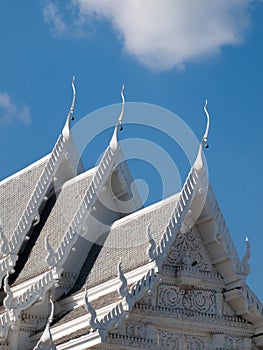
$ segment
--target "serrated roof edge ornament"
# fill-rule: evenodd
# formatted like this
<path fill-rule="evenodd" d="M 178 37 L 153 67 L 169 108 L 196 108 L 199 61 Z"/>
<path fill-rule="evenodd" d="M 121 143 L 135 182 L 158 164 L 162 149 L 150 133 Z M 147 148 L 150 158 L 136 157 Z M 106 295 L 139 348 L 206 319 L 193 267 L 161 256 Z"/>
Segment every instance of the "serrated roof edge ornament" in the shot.
<path fill-rule="evenodd" d="M 76 99 L 76 93 L 75 82 L 75 78 L 73 75 L 72 82 L 72 89 L 73 93 L 72 102 L 70 109 L 68 113 L 64 127 L 62 131 L 62 134 L 66 142 L 67 141 L 68 141 L 70 137 L 70 120 L 74 120 L 74 111 Z"/>
<path fill-rule="evenodd" d="M 116 151 L 118 147 L 118 128 L 120 125 L 120 130 L 122 130 L 122 125 L 121 127 L 123 117 L 124 115 L 125 105 L 124 88 L 124 83 L 122 86 L 121 93 L 122 103 L 122 107 L 121 112 L 115 126 L 114 130 L 113 135 L 110 142 L 110 149 L 111 147 L 112 151 Z"/>

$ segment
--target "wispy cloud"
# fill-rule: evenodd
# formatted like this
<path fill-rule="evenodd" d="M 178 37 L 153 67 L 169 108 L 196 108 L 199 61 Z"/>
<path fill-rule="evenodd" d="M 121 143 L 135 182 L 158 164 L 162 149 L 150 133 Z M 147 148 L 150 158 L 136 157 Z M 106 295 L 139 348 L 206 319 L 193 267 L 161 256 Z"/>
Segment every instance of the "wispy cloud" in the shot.
<path fill-rule="evenodd" d="M 11 97 L 8 93 L 4 92 L 0 92 L 0 123 L 1 125 L 5 125 L 10 124 L 14 122 L 19 122 L 25 124 L 29 124 L 31 121 L 30 109 L 29 108 L 24 102 L 20 101 L 21 100 L 16 101 L 13 99 Z"/>
<path fill-rule="evenodd" d="M 94 21 L 107 20 L 112 24 L 118 38 L 121 38 L 125 52 L 135 57 L 139 61 L 150 68 L 161 70 L 170 69 L 175 67 L 180 68 L 189 62 L 199 60 L 219 53 L 223 46 L 241 44 L 244 33 L 249 24 L 249 6 L 252 0 L 200 0 L 196 1 L 174 0 L 127 0 L 123 1 L 109 0 L 71 0 L 62 10 L 57 0 L 45 0 L 44 17 L 46 21 L 52 24 L 58 33 L 66 33 L 65 11 L 69 15 L 73 23 L 77 23 L 79 27 L 85 23 L 90 29 Z"/>
<path fill-rule="evenodd" d="M 44 19 L 49 25 L 51 25 L 52 29 L 55 33 L 60 35 L 61 34 L 65 33 L 66 29 L 66 25 L 63 18 L 63 15 L 59 7 L 59 3 L 56 1 L 47 0 L 43 0 L 42 3 L 42 11 Z"/>
<path fill-rule="evenodd" d="M 58 37 L 63 36 L 73 37 L 76 38 L 80 37 L 87 36 L 88 32 L 86 24 L 87 18 L 85 15 L 85 20 L 83 20 L 83 16 L 74 0 L 65 0 L 61 1 L 57 0 L 41 0 L 41 9 L 43 17 L 45 21 L 51 29 L 53 35 Z"/>
<path fill-rule="evenodd" d="M 104 0 L 89 1 L 85 0 L 74 0 L 75 4 L 79 6 L 81 13 L 110 21 L 117 33 L 121 36 L 126 52 L 134 56 L 142 63 L 156 69 L 166 69 L 183 66 L 187 62 L 213 55 L 219 52 L 221 47 L 227 45 L 234 45 L 241 42 L 244 30 L 250 21 L 247 10 L 250 0 L 200 0 L 196 1 L 174 0 L 128 0 L 124 1 Z"/>

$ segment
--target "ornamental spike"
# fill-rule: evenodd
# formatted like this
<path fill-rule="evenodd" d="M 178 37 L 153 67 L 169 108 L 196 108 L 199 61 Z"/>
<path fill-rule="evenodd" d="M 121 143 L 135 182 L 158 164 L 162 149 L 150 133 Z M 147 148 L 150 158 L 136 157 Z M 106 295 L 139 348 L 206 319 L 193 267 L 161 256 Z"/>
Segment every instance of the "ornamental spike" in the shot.
<path fill-rule="evenodd" d="M 9 254 L 8 240 L 7 239 L 3 232 L 2 223 L 0 218 L 0 252 L 2 255 L 6 255 Z"/>
<path fill-rule="evenodd" d="M 70 109 L 68 113 L 65 125 L 62 131 L 62 134 L 64 138 L 66 141 L 69 139 L 70 135 L 70 120 L 74 120 L 74 111 L 76 99 L 76 93 L 75 82 L 75 78 L 73 75 L 72 82 L 72 89 L 73 93 L 72 102 Z"/>
<path fill-rule="evenodd" d="M 88 299 L 88 291 L 87 286 L 86 284 L 85 291 L 85 305 L 87 310 L 90 314 L 90 318 L 89 323 L 91 328 L 93 329 L 97 329 L 98 327 L 97 314 L 95 310 L 92 306 Z"/>
<path fill-rule="evenodd" d="M 209 131 L 210 127 L 210 116 L 208 110 L 207 112 L 207 108 L 208 100 L 206 99 L 204 106 L 204 111 L 206 115 L 207 120 L 205 133 L 204 134 L 201 140 L 197 156 L 194 164 L 194 168 L 198 171 L 202 171 L 204 168 L 204 164 L 202 156 L 202 148 L 204 143 L 204 147 L 207 148 L 209 147 L 207 142 L 208 138 Z"/>
<path fill-rule="evenodd" d="M 56 350 L 56 347 L 53 342 L 52 335 L 50 330 L 50 326 L 53 320 L 54 316 L 54 304 L 51 296 L 50 294 L 50 299 L 51 309 L 49 317 L 44 331 L 40 339 L 37 344 L 33 350 Z"/>
<path fill-rule="evenodd" d="M 248 275 L 250 271 L 249 261 L 251 254 L 251 249 L 248 237 L 246 235 L 245 243 L 246 241 L 246 251 L 243 257 L 241 262 L 243 271 L 246 274 L 244 275 Z"/>
<path fill-rule="evenodd" d="M 128 292 L 127 287 L 127 280 L 123 272 L 122 267 L 122 261 L 120 257 L 120 259 L 117 268 L 118 277 L 121 283 L 120 287 L 118 288 L 118 292 L 121 297 L 123 297 L 127 296 Z"/>
<path fill-rule="evenodd" d="M 146 252 L 150 260 L 154 260 L 156 256 L 156 251 L 155 253 L 156 245 L 156 244 L 151 234 L 150 225 L 150 223 L 149 222 L 146 228 L 146 234 L 147 240 L 149 244 L 149 246 Z"/>
<path fill-rule="evenodd" d="M 124 88 L 124 83 L 122 86 L 121 93 L 122 103 L 122 107 L 121 112 L 117 121 L 115 127 L 112 138 L 110 142 L 110 148 L 114 151 L 116 151 L 118 146 L 118 128 L 120 125 L 120 131 L 123 129 L 121 125 L 122 124 L 122 120 L 124 115 L 125 105 Z"/>
<path fill-rule="evenodd" d="M 204 107 L 204 110 L 207 118 L 207 122 L 206 129 L 204 135 L 202 139 L 202 143 L 206 144 L 205 145 L 205 148 L 208 148 L 209 146 L 207 142 L 208 138 L 209 131 L 210 125 L 210 116 L 208 110 L 207 112 L 207 108 L 208 100 L 206 99 Z"/>

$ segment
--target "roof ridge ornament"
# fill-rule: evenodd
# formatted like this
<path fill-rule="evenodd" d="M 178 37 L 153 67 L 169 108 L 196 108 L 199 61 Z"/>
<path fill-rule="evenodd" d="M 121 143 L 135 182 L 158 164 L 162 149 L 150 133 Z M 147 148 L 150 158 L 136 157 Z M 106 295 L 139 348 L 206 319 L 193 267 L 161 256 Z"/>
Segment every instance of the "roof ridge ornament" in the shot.
<path fill-rule="evenodd" d="M 122 267 L 122 260 L 121 257 L 117 266 L 117 270 L 119 281 L 120 279 L 121 284 L 118 289 L 118 292 L 121 297 L 126 297 L 128 295 L 127 280 L 123 272 Z"/>
<path fill-rule="evenodd" d="M 204 147 L 207 148 L 209 147 L 208 141 L 207 143 L 209 133 L 210 125 L 210 116 L 208 110 L 207 112 L 207 108 L 208 100 L 206 99 L 204 106 L 204 110 L 207 118 L 207 122 L 206 129 L 204 135 L 202 139 L 202 143 L 204 143 Z"/>
<path fill-rule="evenodd" d="M 70 120 L 74 120 L 74 111 L 76 99 L 76 95 L 75 80 L 75 76 L 73 76 L 72 81 L 72 89 L 73 93 L 72 102 L 70 109 L 67 116 L 65 125 L 62 131 L 62 134 L 65 140 L 68 140 L 70 136 Z"/>
<path fill-rule="evenodd" d="M 154 261 L 152 260 L 156 259 L 156 243 L 152 236 L 151 231 L 151 223 L 149 222 L 146 228 L 146 237 L 149 244 L 149 247 L 148 247 L 146 252 L 148 256 L 150 261 Z"/>
<path fill-rule="evenodd" d="M 46 326 L 42 335 L 36 346 L 35 346 L 33 350 L 56 350 L 56 346 L 54 345 L 52 335 L 50 330 L 50 326 L 53 320 L 54 316 L 54 303 L 50 294 L 50 299 L 51 309 Z"/>
<path fill-rule="evenodd" d="M 4 284 L 3 289 L 4 287 L 4 291 L 6 294 L 6 296 L 4 300 L 3 301 L 4 307 L 9 310 L 11 309 L 13 297 L 13 294 L 10 287 L 8 281 L 9 277 L 9 273 L 8 271 L 4 279 Z"/>
<path fill-rule="evenodd" d="M 85 305 L 87 310 L 90 314 L 90 318 L 89 323 L 90 327 L 94 330 L 98 329 L 100 325 L 100 323 L 97 318 L 97 314 L 95 309 L 92 306 L 88 298 L 88 290 L 87 285 L 86 283 L 85 290 Z"/>
<path fill-rule="evenodd" d="M 47 253 L 46 260 L 47 264 L 51 267 L 54 267 L 54 252 L 50 244 L 49 239 L 49 235 L 47 234 L 44 238 L 44 244 L 45 250 L 46 250 L 48 254 Z"/>
<path fill-rule="evenodd" d="M 247 235 L 245 240 L 246 244 L 246 251 L 243 257 L 241 262 L 243 271 L 246 276 L 249 274 L 250 270 L 249 260 L 251 255 L 251 249 L 248 237 Z"/>
<path fill-rule="evenodd" d="M 114 151 L 116 151 L 118 147 L 118 128 L 120 125 L 120 131 L 124 130 L 123 129 L 122 124 L 122 120 L 124 115 L 125 105 L 124 88 L 124 83 L 122 86 L 121 93 L 122 103 L 122 107 L 121 112 L 117 121 L 115 127 L 112 138 L 110 142 L 110 148 Z"/>
<path fill-rule="evenodd" d="M 203 144 L 205 148 L 207 148 L 209 147 L 208 142 L 208 138 L 210 126 L 210 115 L 207 109 L 208 100 L 206 99 L 204 106 L 204 111 L 206 115 L 207 120 L 206 127 L 205 131 L 200 143 L 198 153 L 196 159 L 194 163 L 194 168 L 198 171 L 202 171 L 204 168 L 204 164 L 202 155 L 203 151 Z"/>
<path fill-rule="evenodd" d="M 8 255 L 10 253 L 8 245 L 8 241 L 6 237 L 3 232 L 2 223 L 1 218 L 0 221 L 0 253 L 3 255 Z"/>

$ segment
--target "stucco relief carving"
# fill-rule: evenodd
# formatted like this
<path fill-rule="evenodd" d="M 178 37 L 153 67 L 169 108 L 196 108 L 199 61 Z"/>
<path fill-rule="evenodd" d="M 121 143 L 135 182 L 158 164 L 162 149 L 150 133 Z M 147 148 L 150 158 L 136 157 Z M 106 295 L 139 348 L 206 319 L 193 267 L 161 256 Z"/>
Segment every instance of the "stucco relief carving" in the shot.
<path fill-rule="evenodd" d="M 184 266 L 189 267 L 189 265 L 196 268 L 197 270 L 202 271 L 215 273 L 215 270 L 211 264 L 208 254 L 203 246 L 201 238 L 199 233 L 196 228 L 192 228 L 191 230 L 185 233 L 179 233 L 176 237 L 175 241 L 167 255 L 166 262 L 168 264 L 179 267 Z"/>
<path fill-rule="evenodd" d="M 126 328 L 126 332 L 128 337 L 135 337 L 144 338 L 145 334 L 145 329 L 144 325 L 132 323 L 127 323 Z"/>
<path fill-rule="evenodd" d="M 209 349 L 210 339 L 211 338 L 203 336 L 187 335 L 168 331 L 160 330 L 159 333 L 159 348 L 163 350 L 205 350 Z"/>
<path fill-rule="evenodd" d="M 178 287 L 174 286 L 159 285 L 158 290 L 157 306 L 162 307 L 169 309 L 184 309 L 197 312 L 209 314 L 216 314 L 216 297 L 215 292 L 210 291 L 196 290 L 185 290 Z"/>

